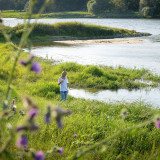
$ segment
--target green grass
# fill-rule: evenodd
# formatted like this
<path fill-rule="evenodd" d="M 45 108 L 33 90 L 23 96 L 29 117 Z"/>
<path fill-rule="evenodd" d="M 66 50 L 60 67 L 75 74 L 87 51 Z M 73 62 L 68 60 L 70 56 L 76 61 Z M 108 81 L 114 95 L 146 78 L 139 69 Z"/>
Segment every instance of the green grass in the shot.
<path fill-rule="evenodd" d="M 77 11 L 73 12 L 56 12 L 48 13 L 44 13 L 40 15 L 40 18 L 93 18 L 97 16 L 95 16 L 90 14 L 90 13 L 83 11 Z M 22 12 L 10 10 L 4 10 L 2 13 L 2 17 L 5 18 L 18 18 L 23 19 L 26 13 L 27 12 L 22 11 Z M 32 18 L 35 18 L 36 16 L 36 14 L 33 14 Z"/>
<path fill-rule="evenodd" d="M 125 85 L 128 79 L 132 82 L 132 80 L 141 78 L 143 76 L 147 78 L 148 71 L 144 70 L 131 70 L 120 67 L 114 70 L 112 67 L 85 66 L 74 63 L 64 63 L 57 65 L 53 65 L 53 60 L 46 60 L 39 58 L 35 58 L 35 60 L 41 63 L 43 70 L 41 74 L 36 76 L 34 73 L 30 72 L 25 80 L 26 69 L 18 64 L 14 77 L 13 86 L 11 97 L 16 99 L 16 105 L 18 110 L 23 109 L 27 112 L 21 101 L 21 97 L 24 95 L 31 95 L 34 102 L 38 104 L 39 108 L 39 113 L 36 118 L 36 122 L 39 126 L 39 130 L 33 134 L 27 133 L 27 136 L 29 140 L 29 145 L 26 149 L 33 148 L 39 150 L 47 151 L 55 146 L 64 147 L 64 154 L 54 153 L 50 154 L 47 158 L 47 160 L 56 159 L 65 159 L 71 156 L 75 151 L 81 147 L 85 147 L 88 148 L 105 138 L 112 136 L 120 131 L 130 127 L 135 126 L 151 119 L 155 114 L 159 114 L 160 109 L 154 109 L 154 106 L 148 105 L 142 102 L 124 103 L 123 102 L 106 104 L 99 102 L 73 98 L 69 96 L 67 102 L 59 102 L 60 97 L 59 93 L 59 87 L 57 84 L 57 80 L 61 73 L 64 69 L 68 71 L 68 77 L 72 85 L 84 87 L 91 87 L 100 88 L 106 86 L 109 88 L 107 84 L 112 82 L 114 84 L 118 77 L 121 81 L 126 80 L 123 87 L 130 88 Z M 160 130 L 155 128 L 154 123 L 152 123 L 138 129 L 136 128 L 129 132 L 125 132 L 118 135 L 113 139 L 108 140 L 104 146 L 100 146 L 94 150 L 91 151 L 81 158 L 88 160 L 93 159 L 97 160 L 98 159 L 138 159 L 159 159 L 160 140 L 159 133 L 160 135 Z M 12 44 L 0 44 L 0 90 L 1 104 L 6 88 L 6 81 L 11 70 L 13 61 L 17 48 Z M 44 122 L 44 116 L 46 112 L 48 104 L 59 105 L 65 108 L 72 110 L 73 114 L 63 119 L 64 128 L 61 130 L 58 129 L 56 124 L 53 120 L 48 126 Z M 22 156 L 18 155 L 19 151 L 16 147 L 14 141 L 9 144 L 6 154 L 0 155 L 0 159 L 10 160 L 15 158 L 18 160 L 22 159 Z M 17 112 L 9 121 L 14 127 L 17 123 L 21 125 L 28 115 L 23 117 Z M 1 136 L 0 147 L 3 143 L 3 140 L 7 139 L 8 130 L 3 130 L 4 135 L 3 139 Z M 156 77 L 150 73 L 150 79 L 155 78 L 154 81 L 159 82 L 159 76 Z M 127 112 L 127 116 L 123 116 L 121 113 L 124 108 Z M 26 53 L 22 53 L 21 58 L 25 59 L 28 55 Z M 25 155 L 23 159 L 31 160 Z M 92 86 L 86 86 L 92 82 L 94 82 Z M 98 82 L 105 82 L 103 85 Z M 73 137 L 75 133 L 78 137 Z"/>
<path fill-rule="evenodd" d="M 53 36 L 66 36 L 73 37 L 91 39 L 102 38 L 106 38 L 125 37 L 146 36 L 150 34 L 145 33 L 137 33 L 136 31 L 132 30 L 122 29 L 110 27 L 100 26 L 99 25 L 85 24 L 78 22 L 60 22 L 62 23 L 50 24 L 37 23 L 35 24 L 30 24 L 32 28 L 33 25 L 34 27 L 32 33 L 31 31 L 30 39 L 32 40 L 37 39 L 37 37 L 46 39 L 44 38 L 50 38 L 53 40 L 55 40 L 57 38 Z M 22 24 L 23 25 L 18 25 L 14 27 L 1 26 L 0 29 L 0 36 L 1 36 L 0 40 L 3 41 L 4 41 L 4 37 L 3 36 L 2 31 L 4 31 L 11 36 L 11 39 L 15 41 L 20 39 L 21 36 L 23 32 L 24 25 Z"/>

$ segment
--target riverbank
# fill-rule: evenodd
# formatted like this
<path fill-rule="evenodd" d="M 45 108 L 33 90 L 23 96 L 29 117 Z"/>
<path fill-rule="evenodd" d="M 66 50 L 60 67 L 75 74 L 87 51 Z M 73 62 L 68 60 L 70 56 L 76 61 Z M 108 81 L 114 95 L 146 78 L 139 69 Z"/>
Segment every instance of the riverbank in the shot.
<path fill-rule="evenodd" d="M 33 148 L 37 151 L 42 150 L 45 152 L 49 151 L 55 146 L 63 147 L 64 151 L 61 155 L 57 152 L 53 152 L 46 157 L 46 160 L 54 159 L 59 160 L 71 158 L 76 151 L 84 148 L 88 150 L 82 157 L 82 159 L 90 160 L 91 159 L 137 159 L 153 159 L 159 156 L 159 149 L 160 137 L 156 135 L 160 135 L 160 130 L 155 127 L 154 120 L 156 121 L 156 115 L 159 114 L 159 109 L 154 109 L 154 106 L 142 102 L 126 103 L 103 103 L 95 101 L 91 101 L 82 99 L 76 99 L 69 96 L 67 102 L 59 102 L 60 97 L 59 92 L 59 87 L 57 84 L 57 80 L 61 73 L 64 69 L 68 71 L 68 76 L 70 83 L 85 84 L 87 83 L 98 82 L 93 85 L 99 85 L 101 80 L 109 80 L 113 83 L 120 76 L 124 79 L 128 80 L 128 78 L 132 79 L 132 77 L 141 77 L 145 72 L 147 75 L 147 70 L 130 70 L 123 68 L 114 69 L 110 67 L 84 66 L 73 63 L 64 63 L 59 65 L 55 65 L 53 60 L 42 59 L 35 56 L 34 60 L 40 63 L 42 67 L 42 72 L 37 75 L 31 72 L 26 68 L 17 63 L 17 65 L 12 86 L 11 100 L 14 97 L 17 112 L 10 117 L 10 121 L 6 120 L 7 125 L 9 122 L 14 128 L 17 123 L 22 125 L 24 120 L 28 118 L 27 109 L 23 107 L 23 104 L 21 100 L 24 95 L 30 95 L 39 108 L 37 116 L 35 118 L 36 125 L 40 128 L 32 134 L 28 131 L 26 135 L 28 139 L 27 151 Z M 11 70 L 13 61 L 16 55 L 17 47 L 12 44 L 0 44 L 0 65 L 0 89 L 1 103 L 3 99 L 6 91 L 7 80 Z M 44 121 L 48 104 L 57 105 L 72 110 L 72 115 L 64 118 L 63 121 L 63 129 L 57 128 L 56 122 L 52 120 L 48 125 Z M 5 152 L 0 155 L 4 160 L 16 159 L 21 158 L 21 151 L 16 146 L 16 139 L 18 135 L 16 135 L 6 149 L 7 155 Z M 25 60 L 28 58 L 28 54 L 22 52 L 20 58 Z M 4 135 L 3 142 L 7 139 L 8 134 L 8 130 L 3 130 Z M 19 112 L 20 110 L 24 110 L 27 115 L 21 116 Z M 22 158 L 29 159 L 29 154 L 24 154 Z M 97 147 L 93 148 L 95 144 Z M 148 74 L 146 78 L 149 78 Z M 9 103 L 13 103 L 10 100 Z"/>

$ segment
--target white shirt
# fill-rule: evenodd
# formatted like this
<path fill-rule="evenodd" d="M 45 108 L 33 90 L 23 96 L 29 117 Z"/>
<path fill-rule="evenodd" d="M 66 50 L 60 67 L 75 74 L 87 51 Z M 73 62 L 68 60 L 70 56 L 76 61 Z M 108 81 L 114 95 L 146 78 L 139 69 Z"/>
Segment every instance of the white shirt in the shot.
<path fill-rule="evenodd" d="M 60 91 L 68 91 L 67 82 L 68 84 L 68 78 L 66 76 L 65 79 L 64 79 L 61 77 L 59 77 L 58 83 L 60 83 L 63 79 L 64 81 L 60 84 Z"/>

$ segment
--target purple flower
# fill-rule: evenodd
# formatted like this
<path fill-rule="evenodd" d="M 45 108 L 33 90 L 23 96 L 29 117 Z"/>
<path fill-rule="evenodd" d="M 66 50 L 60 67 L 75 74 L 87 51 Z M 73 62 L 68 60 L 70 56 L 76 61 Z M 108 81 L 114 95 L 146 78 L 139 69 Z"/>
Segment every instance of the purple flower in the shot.
<path fill-rule="evenodd" d="M 10 107 L 13 108 L 14 104 L 11 104 Z"/>
<path fill-rule="evenodd" d="M 26 149 L 28 142 L 28 140 L 25 135 L 23 135 L 18 139 L 17 144 L 18 149 L 19 148 L 24 147 L 24 151 Z"/>
<path fill-rule="evenodd" d="M 45 120 L 46 123 L 50 123 L 50 118 L 47 114 Z"/>
<path fill-rule="evenodd" d="M 126 115 L 127 113 L 127 111 L 123 111 L 123 115 Z"/>
<path fill-rule="evenodd" d="M 15 103 L 15 99 L 12 99 L 13 105 Z"/>
<path fill-rule="evenodd" d="M 155 123 L 156 127 L 156 128 L 160 128 L 160 120 L 157 120 L 156 125 Z"/>
<path fill-rule="evenodd" d="M 74 137 L 77 137 L 77 134 L 74 134 Z"/>
<path fill-rule="evenodd" d="M 17 127 L 16 131 L 18 132 L 23 130 L 27 130 L 29 128 L 25 126 L 20 126 L 18 127 Z"/>
<path fill-rule="evenodd" d="M 23 60 L 20 60 L 19 63 L 25 66 L 28 64 Z"/>
<path fill-rule="evenodd" d="M 33 60 L 35 56 L 32 54 L 30 54 L 30 60 Z"/>
<path fill-rule="evenodd" d="M 38 111 L 38 109 L 36 108 L 34 108 L 29 111 L 29 116 L 31 119 L 35 117 L 37 115 Z"/>
<path fill-rule="evenodd" d="M 31 67 L 31 70 L 35 72 L 35 74 L 37 74 L 41 72 L 41 67 L 39 63 L 38 62 L 34 62 Z"/>
<path fill-rule="evenodd" d="M 25 114 L 26 113 L 22 110 L 20 110 L 19 112 L 23 117 Z"/>
<path fill-rule="evenodd" d="M 62 147 L 58 149 L 58 153 L 59 151 L 61 155 L 62 154 L 64 150 Z"/>
<path fill-rule="evenodd" d="M 34 159 L 37 160 L 44 160 L 45 157 L 43 152 L 42 151 L 38 151 L 35 155 Z"/>

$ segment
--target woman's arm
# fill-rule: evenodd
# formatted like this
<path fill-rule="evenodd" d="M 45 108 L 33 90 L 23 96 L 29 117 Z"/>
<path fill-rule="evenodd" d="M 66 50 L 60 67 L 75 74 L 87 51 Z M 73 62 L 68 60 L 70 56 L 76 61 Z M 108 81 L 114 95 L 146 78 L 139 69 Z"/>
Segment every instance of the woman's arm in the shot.
<path fill-rule="evenodd" d="M 64 81 L 62 78 L 62 81 L 58 82 L 58 86 L 59 85 Z"/>

